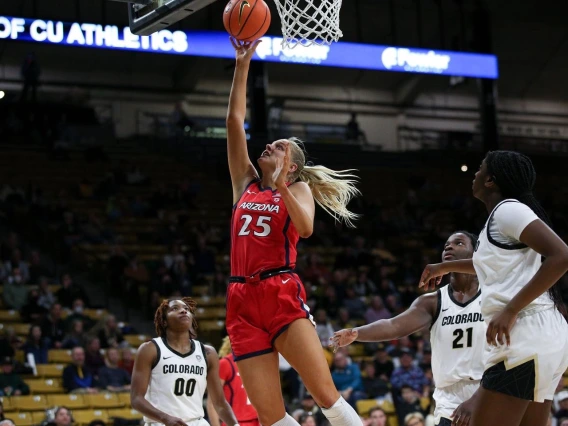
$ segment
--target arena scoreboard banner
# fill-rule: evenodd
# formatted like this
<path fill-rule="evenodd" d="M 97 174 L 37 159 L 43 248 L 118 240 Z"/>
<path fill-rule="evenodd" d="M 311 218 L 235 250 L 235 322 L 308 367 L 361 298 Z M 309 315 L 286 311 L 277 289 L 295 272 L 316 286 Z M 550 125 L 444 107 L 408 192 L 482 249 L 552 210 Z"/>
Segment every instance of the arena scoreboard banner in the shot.
<path fill-rule="evenodd" d="M 421 49 L 343 42 L 334 43 L 330 46 L 318 46 L 287 48 L 282 47 L 282 38 L 266 35 L 258 47 L 254 59 L 269 62 L 278 62 L 358 69 L 493 79 L 498 79 L 498 61 L 495 55 Z M 221 58 L 234 59 L 234 51 L 225 32 L 211 31 L 172 31 L 165 29 L 148 36 L 134 35 L 128 27 L 87 23 L 57 21 L 0 16 L 0 39 L 94 48 Z"/>

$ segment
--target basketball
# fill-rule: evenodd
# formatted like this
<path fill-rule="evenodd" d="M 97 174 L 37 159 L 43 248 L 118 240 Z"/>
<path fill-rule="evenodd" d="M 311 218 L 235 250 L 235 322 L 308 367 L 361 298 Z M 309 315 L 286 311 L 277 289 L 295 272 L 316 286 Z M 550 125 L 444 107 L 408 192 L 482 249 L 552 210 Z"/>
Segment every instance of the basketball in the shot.
<path fill-rule="evenodd" d="M 226 31 L 236 39 L 240 41 L 249 42 L 259 39 L 267 32 L 271 22 L 271 14 L 268 5 L 262 0 L 230 0 L 224 10 L 223 20 Z"/>

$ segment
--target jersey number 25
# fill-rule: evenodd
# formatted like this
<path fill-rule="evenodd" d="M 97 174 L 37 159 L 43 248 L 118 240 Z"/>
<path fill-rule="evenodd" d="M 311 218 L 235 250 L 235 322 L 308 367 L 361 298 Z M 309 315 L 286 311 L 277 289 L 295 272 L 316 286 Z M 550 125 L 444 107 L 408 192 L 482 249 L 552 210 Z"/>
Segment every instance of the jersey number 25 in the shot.
<path fill-rule="evenodd" d="M 252 231 L 255 236 L 262 237 L 268 236 L 270 234 L 271 230 L 269 223 L 272 218 L 268 216 L 259 216 L 256 222 L 255 227 L 261 231 L 254 230 Z M 250 227 L 253 217 L 245 214 L 240 217 L 244 222 L 238 234 L 240 236 L 245 236 L 250 235 L 251 232 Z"/>

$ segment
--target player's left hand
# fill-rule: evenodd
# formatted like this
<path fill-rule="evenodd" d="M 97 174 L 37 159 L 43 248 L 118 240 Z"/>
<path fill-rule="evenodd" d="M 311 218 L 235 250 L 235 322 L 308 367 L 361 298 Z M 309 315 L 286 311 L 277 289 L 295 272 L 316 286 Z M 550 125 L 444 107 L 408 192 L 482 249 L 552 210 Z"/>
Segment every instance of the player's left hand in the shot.
<path fill-rule="evenodd" d="M 486 335 L 486 340 L 489 345 L 503 345 L 506 343 L 510 347 L 510 332 L 517 319 L 517 313 L 507 308 L 495 315 L 489 323 Z"/>
<path fill-rule="evenodd" d="M 470 398 L 458 406 L 452 415 L 452 426 L 468 426 L 470 421 L 473 410 L 473 398 Z"/>
<path fill-rule="evenodd" d="M 285 186 L 287 182 L 287 177 L 291 162 L 290 158 L 291 156 L 290 151 L 290 147 L 289 142 L 283 142 L 285 146 L 285 154 L 283 158 L 276 158 L 276 169 L 273 174 L 273 178 L 275 185 L 277 189 L 281 188 Z"/>

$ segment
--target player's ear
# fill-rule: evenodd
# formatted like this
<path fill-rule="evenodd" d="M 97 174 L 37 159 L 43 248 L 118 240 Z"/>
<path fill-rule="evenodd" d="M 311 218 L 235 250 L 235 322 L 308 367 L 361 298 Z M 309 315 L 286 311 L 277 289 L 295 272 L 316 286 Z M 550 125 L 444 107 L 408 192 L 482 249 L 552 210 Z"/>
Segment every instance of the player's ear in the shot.
<path fill-rule="evenodd" d="M 289 173 L 293 173 L 297 171 L 298 170 L 298 166 L 294 163 L 291 163 L 290 166 Z"/>

